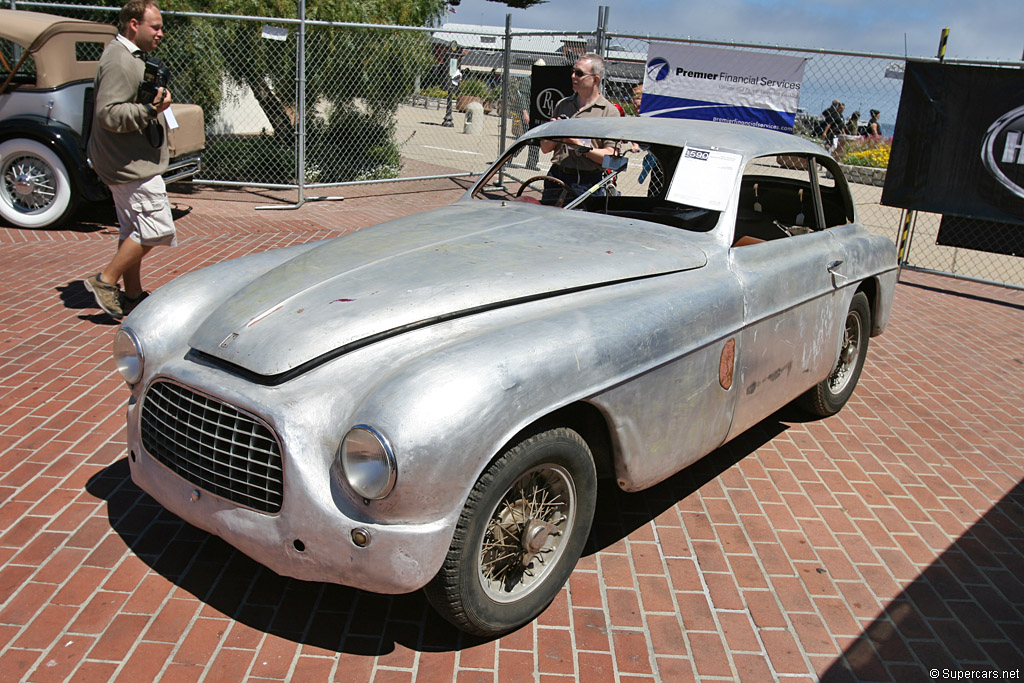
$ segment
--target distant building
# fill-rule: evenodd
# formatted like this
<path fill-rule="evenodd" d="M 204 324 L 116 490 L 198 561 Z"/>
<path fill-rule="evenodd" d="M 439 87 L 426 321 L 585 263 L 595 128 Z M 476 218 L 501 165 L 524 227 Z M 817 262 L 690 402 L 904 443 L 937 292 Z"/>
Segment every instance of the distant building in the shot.
<path fill-rule="evenodd" d="M 438 65 L 446 72 L 452 43 L 456 45 L 461 68 L 466 76 L 473 72 L 486 80 L 493 78 L 499 80 L 504 58 L 504 27 L 446 23 L 431 34 Z M 548 65 L 573 64 L 579 56 L 588 52 L 598 52 L 594 36 L 566 34 L 554 35 L 548 30 L 514 28 L 511 42 L 510 71 L 513 76 L 527 76 L 533 64 L 540 58 Z M 628 100 L 634 86 L 643 82 L 647 54 L 629 51 L 614 44 L 606 47 L 605 54 L 607 70 L 605 81 L 606 90 L 615 97 Z"/>

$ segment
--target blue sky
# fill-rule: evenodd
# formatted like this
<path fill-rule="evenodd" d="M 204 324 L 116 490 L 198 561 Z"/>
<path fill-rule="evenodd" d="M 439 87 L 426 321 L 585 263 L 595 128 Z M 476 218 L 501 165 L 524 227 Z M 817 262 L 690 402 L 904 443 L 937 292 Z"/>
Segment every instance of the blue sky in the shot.
<path fill-rule="evenodd" d="M 504 26 L 506 14 L 511 14 L 513 28 L 594 30 L 600 5 L 609 6 L 609 29 L 614 32 L 672 37 L 686 37 L 776 45 L 923 57 L 936 56 L 942 28 L 950 27 L 946 58 L 1019 61 L 1024 51 L 1024 0 L 818 0 L 814 2 L 767 0 L 556 0 L 525 10 L 512 9 L 503 4 L 484 0 L 462 0 L 455 14 L 448 14 L 450 22 Z"/>

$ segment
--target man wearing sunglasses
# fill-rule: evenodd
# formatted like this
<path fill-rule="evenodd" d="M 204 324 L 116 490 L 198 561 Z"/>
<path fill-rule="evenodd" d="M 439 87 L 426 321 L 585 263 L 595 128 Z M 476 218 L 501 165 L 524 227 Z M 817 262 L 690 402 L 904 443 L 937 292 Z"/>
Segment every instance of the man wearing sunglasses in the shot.
<path fill-rule="evenodd" d="M 551 168 L 548 175 L 565 183 L 570 192 L 550 180 L 546 180 L 541 202 L 545 204 L 564 204 L 582 193 L 601 180 L 603 174 L 602 163 L 605 155 L 615 153 L 603 140 L 582 140 L 574 138 L 566 138 L 559 142 L 545 139 L 539 144 L 543 153 L 553 153 Z M 600 93 L 599 85 L 605 74 L 604 60 L 598 54 L 586 53 L 577 60 L 571 77 L 574 94 L 559 101 L 555 108 L 555 118 L 614 117 L 620 116 L 618 109 Z M 594 195 L 602 195 L 605 190 L 600 190 Z"/>

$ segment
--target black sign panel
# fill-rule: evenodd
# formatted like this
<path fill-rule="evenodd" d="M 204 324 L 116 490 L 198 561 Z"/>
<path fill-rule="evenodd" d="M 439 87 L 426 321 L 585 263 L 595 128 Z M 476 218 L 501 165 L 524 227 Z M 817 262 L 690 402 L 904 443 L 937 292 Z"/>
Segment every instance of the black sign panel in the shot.
<path fill-rule="evenodd" d="M 982 221 L 954 216 L 944 215 L 941 220 L 936 240 L 939 245 L 965 248 L 1020 257 L 1024 255 L 1024 228 L 1018 225 L 989 221 Z"/>
<path fill-rule="evenodd" d="M 1018 69 L 907 62 L 906 70 L 886 180 L 882 195 L 882 205 L 1024 226 L 1024 71 Z M 986 230 L 979 222 L 978 231 Z"/>
<path fill-rule="evenodd" d="M 568 65 L 550 66 L 540 66 L 534 65 L 532 69 L 531 86 L 531 102 L 530 117 L 531 127 L 545 123 L 554 117 L 555 106 L 559 100 L 573 94 L 571 79 L 573 67 Z"/>

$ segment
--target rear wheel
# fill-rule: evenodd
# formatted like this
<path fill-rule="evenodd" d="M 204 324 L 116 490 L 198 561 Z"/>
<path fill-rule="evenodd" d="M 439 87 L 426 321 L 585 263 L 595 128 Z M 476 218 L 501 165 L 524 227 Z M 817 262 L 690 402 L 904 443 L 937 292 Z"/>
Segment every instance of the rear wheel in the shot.
<path fill-rule="evenodd" d="M 807 411 L 817 416 L 829 416 L 835 414 L 846 404 L 853 392 L 863 368 L 867 352 L 871 319 L 870 307 L 866 295 L 861 291 L 854 295 L 845 322 L 843 337 L 838 356 L 829 377 L 814 387 L 799 399 L 799 405 Z"/>
<path fill-rule="evenodd" d="M 42 228 L 54 226 L 67 219 L 75 205 L 69 175 L 64 163 L 57 154 L 40 142 L 22 138 L 15 138 L 0 143 L 0 217 L 16 226 L 26 228 Z"/>
<path fill-rule="evenodd" d="M 595 465 L 588 447 L 579 435 L 569 429 L 556 429 L 528 438 L 504 453 L 485 470 L 471 492 L 458 523 L 448 554 L 442 568 L 425 590 L 428 600 L 443 617 L 465 632 L 483 636 L 501 635 L 531 621 L 547 607 L 568 579 L 580 555 L 588 535 L 595 508 L 597 483 Z"/>

